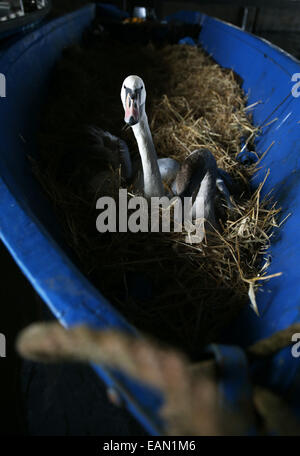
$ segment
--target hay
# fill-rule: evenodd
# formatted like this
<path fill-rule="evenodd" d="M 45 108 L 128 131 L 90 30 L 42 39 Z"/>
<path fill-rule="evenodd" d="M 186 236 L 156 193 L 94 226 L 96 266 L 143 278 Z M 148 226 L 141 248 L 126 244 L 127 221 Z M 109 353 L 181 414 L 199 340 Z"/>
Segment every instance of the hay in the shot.
<path fill-rule="evenodd" d="M 33 164 L 36 175 L 51 199 L 65 233 L 67 241 L 76 253 L 82 270 L 110 301 L 139 329 L 182 348 L 194 357 L 198 356 L 204 344 L 217 340 L 220 332 L 247 304 L 249 291 L 255 307 L 255 294 L 262 279 L 266 279 L 269 260 L 266 256 L 272 230 L 276 227 L 279 208 L 267 198 L 261 199 L 262 184 L 253 195 L 249 188 L 249 180 L 256 170 L 255 166 L 245 167 L 235 159 L 241 148 L 241 138 L 247 138 L 248 144 L 252 145 L 257 132 L 245 107 L 246 99 L 235 73 L 219 66 L 199 48 L 174 44 L 156 50 L 152 45 L 131 47 L 117 42 L 108 41 L 84 48 L 78 47 L 66 51 L 54 74 L 51 96 L 46 108 L 40 136 L 40 159 Z M 97 215 L 95 207 L 97 195 L 89 193 L 88 184 L 98 171 L 111 168 L 89 145 L 85 132 L 86 125 L 97 125 L 126 140 L 134 161 L 139 155 L 131 129 L 124 128 L 122 107 L 119 94 L 122 81 L 128 74 L 139 74 L 144 80 L 147 91 L 147 111 L 157 151 L 160 157 L 172 157 L 181 161 L 195 148 L 206 147 L 214 154 L 219 167 L 229 172 L 241 189 L 236 208 L 228 213 L 220 233 L 215 232 L 201 245 L 185 244 L 185 233 L 113 233 L 99 234 L 94 227 Z M 119 170 L 111 169 L 111 184 L 104 191 L 115 196 L 121 182 Z"/>

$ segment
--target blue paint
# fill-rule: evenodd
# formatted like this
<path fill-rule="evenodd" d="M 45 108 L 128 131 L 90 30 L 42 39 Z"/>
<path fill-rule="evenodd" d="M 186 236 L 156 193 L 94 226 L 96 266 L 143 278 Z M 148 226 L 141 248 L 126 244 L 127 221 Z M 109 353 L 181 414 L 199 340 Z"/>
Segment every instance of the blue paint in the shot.
<path fill-rule="evenodd" d="M 186 37 L 185 37 L 179 40 L 178 44 L 180 44 L 196 46 L 197 43 L 194 40 L 194 39 L 188 36 Z"/>
<path fill-rule="evenodd" d="M 249 150 L 247 145 L 246 138 L 242 138 L 241 141 L 241 152 L 237 155 L 236 159 L 241 163 L 247 166 L 256 163 L 258 160 L 258 155 L 255 153 Z"/>
<path fill-rule="evenodd" d="M 249 149 L 245 149 L 239 153 L 235 159 L 246 166 L 252 165 L 253 164 L 258 161 L 258 157 L 255 153 L 248 150 Z"/>
<path fill-rule="evenodd" d="M 254 123 L 264 128 L 256 141 L 256 150 L 260 156 L 274 143 L 261 162 L 262 168 L 253 179 L 252 186 L 257 186 L 269 168 L 271 172 L 263 191 L 264 195 L 274 188 L 274 194 L 283 208 L 283 218 L 291 211 L 291 216 L 274 238 L 270 251 L 273 260 L 268 273 L 284 272 L 282 276 L 264 284 L 263 290 L 257 295 L 261 318 L 257 317 L 249 307 L 245 310 L 223 339 L 233 347 L 214 346 L 215 358 L 226 366 L 220 385 L 230 403 L 238 406 L 240 397 L 248 387 L 250 373 L 258 382 L 279 392 L 291 401 L 296 411 L 300 412 L 300 360 L 292 358 L 290 349 L 283 350 L 267 362 L 251 364 L 248 372 L 242 348 L 300 320 L 300 244 L 297 240 L 300 226 L 300 157 L 299 153 L 300 119 L 300 100 L 292 97 L 292 74 L 300 71 L 300 63 L 274 46 L 223 22 L 198 13 L 188 11 L 179 13 L 166 19 L 202 25 L 198 41 L 214 59 L 223 66 L 231 68 L 242 77 L 244 90 L 249 94 L 249 104 L 260 102 L 253 110 Z M 102 328 L 114 327 L 126 331 L 137 333 L 110 304 L 80 273 L 63 241 L 57 221 L 48 202 L 42 195 L 40 187 L 33 177 L 25 153 L 34 154 L 35 145 L 30 138 L 37 125 L 39 109 L 46 94 L 51 69 L 65 47 L 80 40 L 81 34 L 94 18 L 95 6 L 89 5 L 81 10 L 50 22 L 24 37 L 0 54 L 0 72 L 7 76 L 7 98 L 0 99 L 1 158 L 0 163 L 0 236 L 23 272 L 59 320 L 66 326 L 83 323 Z M 158 394 L 119 373 L 93 366 L 108 385 L 113 385 L 120 389 L 128 407 L 152 435 L 157 435 L 161 426 L 157 411 L 162 399 Z M 110 14 L 109 7 L 97 5 L 98 12 Z M 116 20 L 121 14 L 114 9 L 113 14 Z M 242 365 L 242 375 L 237 374 Z"/>
<path fill-rule="evenodd" d="M 220 392 L 221 407 L 228 411 L 238 414 L 242 410 L 244 410 L 244 418 L 247 417 L 247 422 L 248 430 L 247 435 L 256 435 L 254 416 L 247 413 L 251 407 L 253 394 L 249 367 L 247 358 L 245 352 L 240 347 L 218 344 L 210 344 L 204 352 L 211 355 L 215 358 L 219 379 L 219 383 L 218 387 Z"/>

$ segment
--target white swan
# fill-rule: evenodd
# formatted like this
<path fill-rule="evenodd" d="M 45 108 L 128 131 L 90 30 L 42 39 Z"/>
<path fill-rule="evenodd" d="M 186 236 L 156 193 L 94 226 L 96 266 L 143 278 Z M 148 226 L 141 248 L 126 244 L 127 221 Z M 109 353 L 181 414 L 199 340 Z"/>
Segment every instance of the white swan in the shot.
<path fill-rule="evenodd" d="M 170 158 L 157 159 L 157 156 L 151 133 L 145 108 L 146 98 L 146 91 L 144 82 L 139 76 L 131 75 L 124 80 L 121 90 L 121 98 L 125 114 L 124 119 L 127 124 L 131 126 L 137 142 L 142 162 L 143 173 L 144 179 L 143 188 L 145 196 L 149 197 L 154 196 L 163 196 L 165 193 L 163 185 L 163 181 L 171 184 L 171 188 L 174 195 L 190 197 L 192 196 L 194 201 L 193 214 L 195 214 L 198 206 L 198 214 L 204 214 L 204 217 L 213 225 L 215 225 L 214 204 L 216 187 L 221 192 L 225 199 L 229 208 L 233 208 L 230 198 L 230 194 L 224 180 L 224 171 L 218 169 L 214 158 L 210 151 L 206 149 L 202 149 L 196 150 L 189 155 L 181 165 L 177 161 Z"/>
<path fill-rule="evenodd" d="M 204 219 L 211 225 L 216 226 L 215 210 L 214 209 L 216 189 L 220 191 L 225 198 L 228 208 L 232 207 L 229 192 L 222 175 L 219 174 L 215 159 L 209 150 L 205 149 L 196 150 L 189 155 L 181 165 L 177 161 L 170 158 L 158 159 L 152 137 L 145 108 L 146 100 L 146 91 L 144 82 L 139 76 L 131 75 L 124 80 L 121 89 L 121 98 L 124 110 L 124 120 L 131 127 L 137 142 L 142 164 L 142 176 L 141 189 L 146 198 L 166 196 L 166 191 L 162 182 L 166 182 L 174 194 L 182 198 L 187 197 L 192 197 L 193 203 L 192 214 Z M 129 152 L 125 142 L 107 132 L 94 128 L 95 137 L 98 137 L 100 146 L 108 140 L 111 144 L 108 149 L 114 150 L 114 156 L 121 163 L 124 176 L 128 178 L 132 177 L 132 169 Z"/>
<path fill-rule="evenodd" d="M 121 98 L 125 113 L 125 121 L 132 129 L 137 142 L 142 164 L 143 174 L 143 193 L 147 198 L 163 196 L 165 193 L 156 153 L 145 109 L 146 95 L 146 91 L 144 83 L 140 77 L 131 75 L 124 80 L 121 90 Z"/>

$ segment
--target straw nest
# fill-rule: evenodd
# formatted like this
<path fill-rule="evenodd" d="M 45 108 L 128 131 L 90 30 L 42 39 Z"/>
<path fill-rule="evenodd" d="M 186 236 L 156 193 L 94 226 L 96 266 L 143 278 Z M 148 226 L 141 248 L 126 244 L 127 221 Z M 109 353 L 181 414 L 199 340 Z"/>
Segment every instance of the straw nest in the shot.
<path fill-rule="evenodd" d="M 66 51 L 54 74 L 51 96 L 45 110 L 40 136 L 40 157 L 33 164 L 36 175 L 51 199 L 65 233 L 66 240 L 76 253 L 80 268 L 111 302 L 139 329 L 182 348 L 196 358 L 204 343 L 218 340 L 220 332 L 248 302 L 249 291 L 253 304 L 261 280 L 266 279 L 269 260 L 266 255 L 272 230 L 276 227 L 279 209 L 269 198 L 261 199 L 262 184 L 253 194 L 250 190 L 249 180 L 256 170 L 254 166 L 243 166 L 235 159 L 241 148 L 241 137 L 247 138 L 250 145 L 258 132 L 251 123 L 249 112 L 245 107 L 246 98 L 234 73 L 219 66 L 199 48 L 174 44 L 156 50 L 152 45 L 131 47 L 110 41 L 83 47 L 76 47 Z M 111 168 L 89 145 L 85 126 L 96 125 L 126 140 L 134 160 L 139 157 L 131 129 L 124 129 L 123 112 L 119 94 L 123 79 L 130 74 L 138 74 L 143 78 L 147 91 L 147 111 L 158 155 L 162 157 L 172 157 L 181 161 L 196 148 L 206 147 L 213 153 L 219 166 L 230 173 L 241 190 L 235 209 L 228 211 L 220 233 L 214 232 L 201 244 L 189 244 L 185 242 L 185 233 L 98 233 L 95 228 L 97 195 L 90 192 L 88 182 L 102 169 L 111 169 L 111 179 L 102 194 L 116 195 L 120 184 L 119 170 Z"/>

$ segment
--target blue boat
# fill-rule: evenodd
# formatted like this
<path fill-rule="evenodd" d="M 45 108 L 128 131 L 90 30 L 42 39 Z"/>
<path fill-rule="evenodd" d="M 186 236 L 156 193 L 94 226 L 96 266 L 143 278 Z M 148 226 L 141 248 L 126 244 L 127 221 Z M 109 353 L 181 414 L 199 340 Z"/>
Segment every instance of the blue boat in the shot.
<path fill-rule="evenodd" d="M 0 165 L 0 236 L 20 268 L 59 321 L 67 327 L 83 323 L 99 328 L 116 328 L 123 331 L 135 332 L 131 326 L 76 268 L 55 222 L 53 211 L 34 177 L 26 156 L 35 154 L 36 145 L 28 140 L 35 130 L 43 101 L 46 95 L 51 70 L 65 48 L 80 40 L 83 32 L 93 21 L 97 7 L 91 4 L 82 9 L 47 23 L 16 41 L 0 55 L 1 90 L 0 107 L 1 154 Z M 227 365 L 227 378 L 219 384 L 234 406 L 247 389 L 249 380 L 246 375 L 244 348 L 257 341 L 300 321 L 300 244 L 297 239 L 300 222 L 300 155 L 298 151 L 300 134 L 300 101 L 297 83 L 300 78 L 300 62 L 277 47 L 236 27 L 198 12 L 182 11 L 165 19 L 201 25 L 198 42 L 221 66 L 233 69 L 242 79 L 242 87 L 248 95 L 248 105 L 259 102 L 253 113 L 254 124 L 263 127 L 255 142 L 258 155 L 270 150 L 262 159 L 261 167 L 251 183 L 255 189 L 265 177 L 266 170 L 272 170 L 263 189 L 264 195 L 271 191 L 281 207 L 283 218 L 292 213 L 273 241 L 269 251 L 272 257 L 269 273 L 283 272 L 282 276 L 265 284 L 256 301 L 262 315 L 258 317 L 247 307 L 225 336 L 226 345 L 208 347 L 219 362 Z M 161 433 L 161 423 L 157 412 L 163 398 L 145 386 L 133 381 L 121 372 L 112 371 L 99 366 L 92 366 L 108 386 L 113 386 L 119 391 L 131 413 L 139 420 L 150 434 L 157 435 Z M 291 402 L 296 413 L 300 415 L 300 358 L 293 357 L 290 348 L 285 348 L 263 363 L 255 362 L 250 365 L 252 375 L 260 384 L 273 389 Z M 98 4 L 97 14 L 118 17 L 119 11 L 104 4 Z"/>

